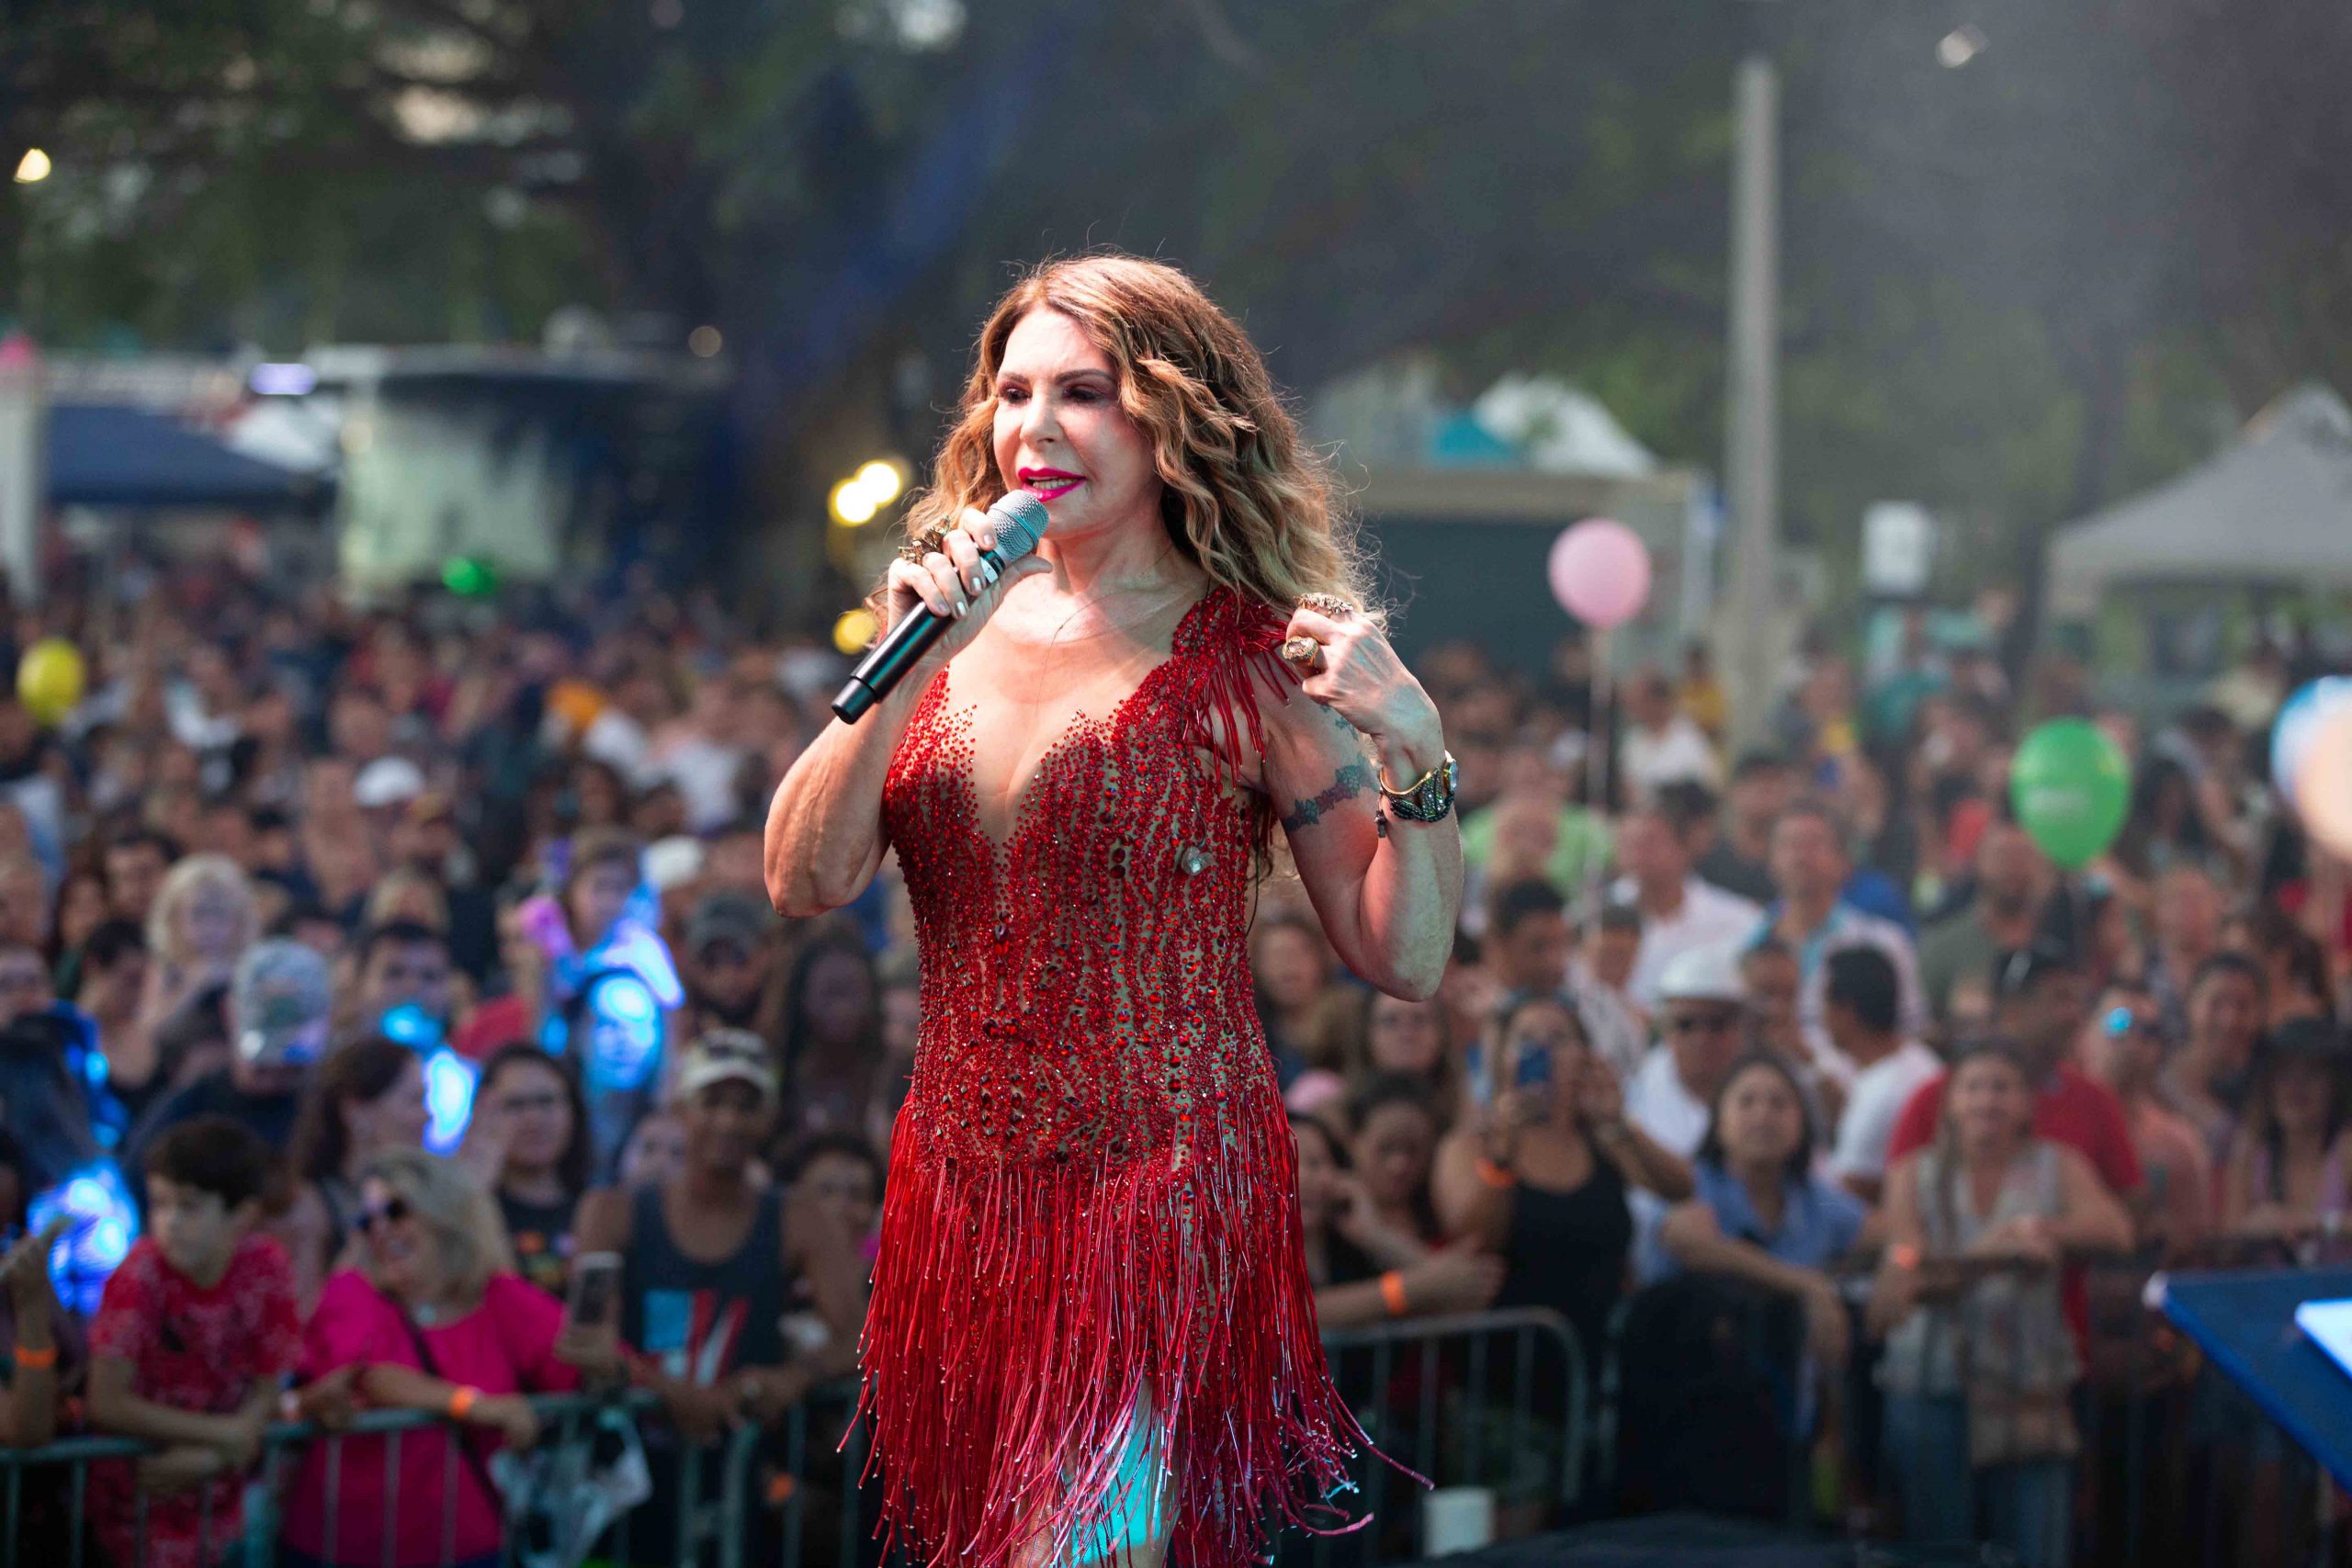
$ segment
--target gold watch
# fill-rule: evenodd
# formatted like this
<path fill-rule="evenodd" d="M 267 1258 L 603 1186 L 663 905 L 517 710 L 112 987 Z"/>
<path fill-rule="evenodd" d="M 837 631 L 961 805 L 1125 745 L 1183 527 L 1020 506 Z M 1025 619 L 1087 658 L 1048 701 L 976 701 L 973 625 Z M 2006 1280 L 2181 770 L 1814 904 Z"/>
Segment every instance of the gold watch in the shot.
<path fill-rule="evenodd" d="M 1391 811 L 1403 819 L 1427 823 L 1441 821 L 1453 810 L 1459 765 L 1450 750 L 1442 752 L 1441 761 L 1403 790 L 1390 787 L 1384 769 L 1377 772 L 1379 787 Z"/>

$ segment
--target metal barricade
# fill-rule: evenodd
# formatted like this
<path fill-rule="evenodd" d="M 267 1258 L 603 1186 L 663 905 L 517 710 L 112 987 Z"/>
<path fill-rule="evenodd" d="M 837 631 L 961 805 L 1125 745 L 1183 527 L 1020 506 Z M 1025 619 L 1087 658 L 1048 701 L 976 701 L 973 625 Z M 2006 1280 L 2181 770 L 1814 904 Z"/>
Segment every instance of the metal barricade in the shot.
<path fill-rule="evenodd" d="M 1584 1352 L 1570 1324 L 1554 1313 L 1528 1310 L 1396 1322 L 1326 1337 L 1326 1351 L 1340 1392 L 1380 1452 L 1440 1486 L 1484 1486 L 1495 1494 L 1503 1533 L 1551 1525 L 1584 1495 L 1590 1427 Z M 718 1444 L 694 1448 L 649 1439 L 648 1463 L 675 1479 L 674 1536 L 660 1546 L 646 1539 L 645 1509 L 616 1517 L 591 1556 L 613 1563 L 657 1562 L 725 1568 L 800 1568 L 831 1558 L 838 1568 L 879 1568 L 880 1544 L 869 1539 L 874 1504 L 860 1483 L 866 1456 L 864 1427 L 843 1429 L 856 1388 L 847 1380 L 817 1390 L 773 1428 L 739 1427 Z M 458 1562 L 458 1504 L 467 1461 L 443 1417 L 424 1411 L 374 1410 L 335 1432 L 301 1423 L 272 1427 L 252 1475 L 215 1482 L 199 1495 L 199 1553 L 232 1568 L 268 1568 L 277 1561 L 287 1503 L 315 1457 L 319 1535 L 331 1551 L 343 1540 L 348 1477 L 374 1456 L 346 1451 L 357 1441 L 381 1442 L 383 1541 L 358 1568 L 397 1564 L 404 1529 L 413 1546 L 421 1509 L 438 1511 L 436 1564 Z M 34 1450 L 0 1450 L 0 1568 L 81 1568 L 102 1561 L 87 1520 L 91 1465 L 155 1456 L 159 1446 L 114 1437 L 71 1437 Z M 1354 1467 L 1355 1512 L 1374 1516 L 1364 1530 L 1339 1538 L 1286 1532 L 1279 1547 L 1288 1561 L 1326 1568 L 1354 1568 L 1420 1555 L 1421 1521 L 1413 1484 L 1365 1453 Z M 532 1396 L 545 1445 L 585 1439 L 589 1423 L 616 1403 L 640 1417 L 655 1411 L 654 1396 L 643 1393 Z M 243 1503 L 240 1538 L 211 1517 L 217 1488 L 235 1484 Z M 433 1483 L 419 1496 L 415 1466 L 402 1466 L 404 1444 L 434 1443 Z M 150 1491 L 134 1491 L 136 1562 L 148 1562 Z M 517 1543 L 503 1529 L 500 1562 L 519 1562 Z"/>
<path fill-rule="evenodd" d="M 2067 1404 L 2077 1440 L 2066 1500 L 2072 1562 L 2081 1568 L 2229 1568 L 2240 1563 L 2326 1562 L 2341 1525 L 2333 1513 L 2336 1494 L 2323 1472 L 2233 1385 L 2208 1368 L 2144 1298 L 2153 1259 L 2111 1256 L 2075 1260 L 2087 1313 L 2082 1370 Z M 1873 1502 L 1899 1507 L 1905 1463 L 1969 1462 L 1966 1451 L 1927 1460 L 1888 1445 L 1883 1455 L 1845 1454 L 1849 1473 L 1883 1456 L 1893 1469 Z M 1974 1380 L 1999 1383 L 1998 1368 L 1974 1367 Z M 2017 1271 L 2006 1266 L 1978 1266 L 1978 1274 Z M 1883 1510 L 1875 1518 L 1882 1530 L 1890 1521 Z"/>
<path fill-rule="evenodd" d="M 348 1445 L 381 1439 L 383 1549 L 372 1562 L 395 1564 L 401 1524 L 421 1507 L 439 1510 L 438 1564 L 455 1562 L 462 1460 L 458 1443 L 438 1441 L 443 1455 L 433 1497 L 402 1496 L 402 1445 L 450 1428 L 438 1415 L 415 1410 L 367 1411 L 335 1432 L 305 1424 L 280 1424 L 266 1434 L 263 1459 L 252 1475 L 215 1480 L 198 1492 L 198 1552 L 203 1562 L 266 1568 L 276 1562 L 287 1496 L 311 1453 L 320 1454 L 322 1542 L 332 1553 L 342 1540 Z M 103 1561 L 87 1517 L 91 1465 L 109 1461 L 135 1463 L 164 1451 L 158 1445 L 116 1437 L 75 1437 L 31 1450 L 0 1450 L 0 1494 L 5 1495 L 0 1568 L 79 1568 Z M 618 1564 L 639 1560 L 750 1568 L 751 1522 L 771 1499 L 753 1497 L 753 1464 L 771 1440 L 763 1429 L 744 1426 L 714 1446 L 682 1448 L 675 1456 L 676 1538 L 668 1549 L 631 1551 L 631 1515 L 622 1514 L 602 1534 L 592 1555 Z M 615 1396 L 543 1395 L 530 1399 L 541 1423 L 542 1445 L 588 1439 L 590 1423 L 615 1404 L 639 1416 L 656 1406 L 653 1395 L 641 1392 Z M 785 1568 L 797 1565 L 806 1492 L 788 1486 L 775 1499 Z M 808 1404 L 789 1411 L 772 1439 L 790 1468 L 808 1452 Z M 149 1517 L 153 1495 L 139 1481 L 133 1491 L 133 1563 L 150 1559 Z M 243 1519 L 237 1540 L 214 1526 L 215 1498 L 229 1486 L 241 1499 Z M 842 1404 L 852 1385 L 841 1382 L 811 1395 L 820 1408 Z M 844 1568 L 855 1561 L 854 1506 L 842 1533 Z M 517 1543 L 502 1529 L 500 1561 L 517 1562 Z"/>
<path fill-rule="evenodd" d="M 1495 1494 L 1499 1532 L 1549 1526 L 1579 1501 L 1585 1481 L 1589 1432 L 1586 1361 L 1577 1335 L 1567 1320 L 1550 1311 L 1525 1309 L 1408 1320 L 1327 1335 L 1323 1341 L 1336 1385 L 1378 1451 L 1440 1487 L 1480 1486 Z M 1325 1568 L 1421 1557 L 1422 1521 L 1411 1483 L 1373 1455 L 1359 1455 L 1353 1480 L 1361 1508 L 1373 1521 L 1357 1534 L 1340 1537 L 1289 1535 L 1277 1543 L 1285 1559 Z"/>

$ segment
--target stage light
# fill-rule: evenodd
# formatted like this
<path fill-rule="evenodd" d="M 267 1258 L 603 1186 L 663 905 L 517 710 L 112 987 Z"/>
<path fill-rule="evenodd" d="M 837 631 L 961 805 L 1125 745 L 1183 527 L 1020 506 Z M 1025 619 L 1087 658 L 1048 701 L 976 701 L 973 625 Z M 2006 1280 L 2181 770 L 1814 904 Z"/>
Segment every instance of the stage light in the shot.
<path fill-rule="evenodd" d="M 862 487 L 878 507 L 893 502 L 904 491 L 906 477 L 897 463 L 889 459 L 875 459 L 865 464 L 857 470 L 853 481 Z"/>
<path fill-rule="evenodd" d="M 833 629 L 833 642 L 837 651 L 846 656 L 854 656 L 863 651 L 869 644 L 878 629 L 878 620 L 869 610 L 860 607 L 845 612 L 836 619 Z"/>
<path fill-rule="evenodd" d="M 1973 24 L 1964 24 L 1944 36 L 1935 47 L 1939 62 L 1946 68 L 1956 69 L 1965 66 L 1984 51 L 1989 41 L 1984 33 Z"/>
<path fill-rule="evenodd" d="M 248 377 L 248 388 L 256 396 L 304 396 L 315 389 L 318 380 L 317 373 L 309 366 L 299 363 L 262 363 L 254 367 Z"/>
<path fill-rule="evenodd" d="M 723 348 L 723 337 L 718 329 L 712 325 L 705 324 L 695 328 L 689 333 L 687 342 L 690 351 L 698 357 L 707 358 L 715 357 Z"/>
<path fill-rule="evenodd" d="M 20 184 L 36 184 L 47 178 L 52 170 L 51 160 L 42 149 L 36 147 L 26 150 L 14 174 L 15 182 Z"/>
<path fill-rule="evenodd" d="M 879 509 L 879 503 L 856 479 L 841 481 L 832 491 L 830 502 L 831 513 L 836 520 L 846 526 L 856 527 L 871 521 Z"/>

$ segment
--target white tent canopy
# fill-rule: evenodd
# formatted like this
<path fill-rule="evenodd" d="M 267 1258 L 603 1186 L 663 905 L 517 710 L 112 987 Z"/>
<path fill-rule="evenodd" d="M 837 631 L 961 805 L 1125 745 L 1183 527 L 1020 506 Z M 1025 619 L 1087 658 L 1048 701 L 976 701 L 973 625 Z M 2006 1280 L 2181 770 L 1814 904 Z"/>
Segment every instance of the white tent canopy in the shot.
<path fill-rule="evenodd" d="M 2060 530 L 2049 552 L 2051 610 L 2061 616 L 2087 616 L 2109 584 L 2135 581 L 2207 582 L 2221 587 L 2263 583 L 2306 589 L 2352 588 L 2352 411 L 2330 388 L 2309 382 L 2281 396 L 2248 423 L 2241 439 L 2212 458 L 2157 489 Z"/>

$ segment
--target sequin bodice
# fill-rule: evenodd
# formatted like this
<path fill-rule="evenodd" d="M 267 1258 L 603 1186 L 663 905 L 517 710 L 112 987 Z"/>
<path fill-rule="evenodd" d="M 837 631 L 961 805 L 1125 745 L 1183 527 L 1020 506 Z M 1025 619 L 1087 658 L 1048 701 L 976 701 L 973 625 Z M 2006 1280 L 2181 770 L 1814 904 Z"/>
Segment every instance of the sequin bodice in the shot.
<path fill-rule="evenodd" d="M 883 807 L 913 907 L 921 961 L 922 1026 L 908 1106 L 926 1145 L 949 1156 L 1020 1165 L 1182 1151 L 1237 1115 L 1272 1105 L 1276 1093 L 1245 952 L 1255 803 L 1209 751 L 1249 729 L 1250 670 L 1279 638 L 1280 621 L 1217 589 L 1183 616 L 1168 658 L 1109 712 L 1080 715 L 1046 754 L 1001 846 L 981 829 L 972 775 L 974 708 L 953 698 L 944 671 L 921 698 L 889 772 Z"/>

